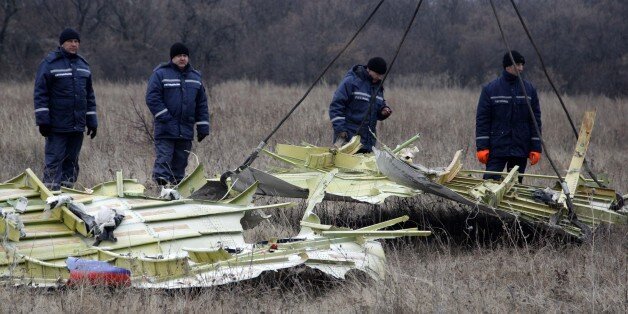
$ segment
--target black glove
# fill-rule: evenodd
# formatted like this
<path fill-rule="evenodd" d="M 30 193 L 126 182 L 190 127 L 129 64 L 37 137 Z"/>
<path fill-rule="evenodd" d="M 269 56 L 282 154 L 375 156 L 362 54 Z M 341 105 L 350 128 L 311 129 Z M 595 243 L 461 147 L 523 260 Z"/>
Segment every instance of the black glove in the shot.
<path fill-rule="evenodd" d="M 386 106 L 385 108 L 384 106 L 380 112 L 380 115 L 382 119 L 385 119 L 389 117 L 392 113 L 392 109 L 390 107 Z"/>
<path fill-rule="evenodd" d="M 197 134 L 197 141 L 200 142 L 209 135 L 207 134 Z"/>
<path fill-rule="evenodd" d="M 95 127 L 87 127 L 87 131 L 86 134 L 91 136 L 89 137 L 92 139 L 94 139 L 96 137 L 97 133 L 97 128 Z"/>
<path fill-rule="evenodd" d="M 52 129 L 51 125 L 43 124 L 38 126 L 39 128 L 39 133 L 44 137 L 48 137 L 50 134 L 52 130 Z"/>

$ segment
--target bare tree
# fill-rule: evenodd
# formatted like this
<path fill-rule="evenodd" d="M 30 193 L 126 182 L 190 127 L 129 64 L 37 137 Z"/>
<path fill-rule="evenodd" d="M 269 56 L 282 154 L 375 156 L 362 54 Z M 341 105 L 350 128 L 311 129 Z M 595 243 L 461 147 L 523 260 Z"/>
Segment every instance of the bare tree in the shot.
<path fill-rule="evenodd" d="M 0 55 L 4 55 L 4 44 L 7 31 L 12 18 L 14 18 L 19 9 L 18 4 L 16 0 L 4 0 L 0 3 L 0 7 L 2 10 L 3 16 L 2 20 L 2 24 L 0 30 Z"/>
<path fill-rule="evenodd" d="M 0 58 L 0 66 L 12 73 L 11 77 L 30 78 L 36 64 L 50 47 L 56 44 L 56 36 L 63 27 L 76 27 L 84 36 L 85 44 L 80 51 L 89 59 L 98 79 L 123 80 L 145 79 L 156 64 L 167 60 L 169 46 L 176 41 L 186 42 L 192 52 L 192 64 L 204 72 L 204 77 L 212 82 L 244 78 L 260 78 L 281 83 L 310 82 L 348 39 L 378 1 L 344 0 L 297 1 L 289 0 L 262 1 L 258 0 L 54 0 L 0 0 L 0 54 L 12 53 L 12 59 Z M 593 1 L 589 0 L 529 0 L 516 2 L 548 65 L 558 80 L 562 91 L 573 93 L 604 93 L 610 95 L 628 95 L 628 39 L 628 24 L 624 17 L 628 15 L 628 0 Z M 501 72 L 500 59 L 505 49 L 499 35 L 492 12 L 486 1 L 472 0 L 424 1 L 390 77 L 448 77 L 464 86 L 476 86 Z M 414 0 L 386 1 L 350 48 L 331 70 L 328 79 L 338 80 L 351 64 L 366 62 L 371 55 L 391 57 L 413 9 L 418 3 Z M 528 77 L 542 87 L 544 78 L 540 66 L 509 1 L 498 1 L 497 7 L 511 45 L 527 56 Z"/>
<path fill-rule="evenodd" d="M 39 7 L 41 7 L 48 17 L 60 28 L 71 25 L 76 28 L 78 32 L 83 32 L 87 30 L 92 30 L 101 23 L 104 11 L 107 6 L 108 2 L 104 0 L 61 0 L 55 1 L 35 0 Z"/>

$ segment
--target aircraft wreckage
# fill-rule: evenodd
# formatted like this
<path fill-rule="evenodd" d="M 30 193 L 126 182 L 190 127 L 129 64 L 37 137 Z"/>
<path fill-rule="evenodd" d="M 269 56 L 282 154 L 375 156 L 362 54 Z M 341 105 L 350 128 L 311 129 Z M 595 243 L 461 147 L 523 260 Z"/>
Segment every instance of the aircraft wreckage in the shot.
<path fill-rule="evenodd" d="M 265 171 L 249 167 L 231 177 L 227 191 L 217 179 L 206 179 L 200 166 L 173 190 L 163 190 L 160 198 L 146 196 L 142 185 L 117 173 L 116 179 L 85 191 L 66 189 L 52 194 L 30 170 L 0 185 L 0 234 L 4 237 L 0 249 L 0 280 L 6 283 L 53 286 L 83 282 L 150 288 L 178 288 L 214 286 L 254 278 L 265 272 L 302 266 L 313 268 L 336 278 L 343 278 L 349 270 L 359 270 L 376 279 L 382 278 L 386 272 L 384 251 L 377 240 L 409 236 L 429 236 L 430 232 L 411 228 L 392 230 L 387 229 L 409 219 L 405 216 L 355 230 L 322 224 L 315 212 L 315 206 L 324 199 L 363 202 L 380 204 L 389 196 L 414 197 L 423 193 L 437 195 L 500 217 L 550 229 L 581 239 L 602 224 L 626 224 L 628 216 L 621 209 L 624 200 L 613 189 L 594 187 L 579 174 L 590 136 L 592 115 L 584 127 L 565 180 L 573 192 L 572 208 L 568 208 L 560 187 L 543 187 L 519 184 L 516 167 L 499 182 L 472 177 L 474 171 L 462 170 L 460 150 L 446 168 L 430 169 L 412 161 L 404 150 L 418 135 L 392 150 L 385 147 L 372 154 L 356 154 L 360 147 L 359 137 L 340 148 L 278 144 L 275 152 L 265 151 L 270 157 L 289 164 L 290 169 Z M 257 194 L 308 199 L 298 236 L 252 243 L 244 242 L 243 231 L 270 217 L 261 210 L 276 210 L 291 207 L 293 203 L 281 203 L 259 206 L 252 205 L 253 194 Z"/>
<path fill-rule="evenodd" d="M 355 230 L 321 224 L 313 212 L 314 207 L 322 198 L 322 187 L 312 193 L 301 231 L 297 236 L 286 239 L 274 239 L 253 244 L 245 243 L 242 232 L 246 228 L 251 228 L 268 216 L 260 211 L 290 207 L 293 203 L 282 203 L 260 206 L 251 205 L 257 183 L 231 198 L 216 202 L 188 199 L 192 192 L 204 185 L 203 169 L 199 167 L 179 185 L 177 190 L 165 190 L 161 199 L 144 196 L 144 187 L 134 180 L 124 179 L 119 172 L 115 181 L 103 183 L 87 191 L 64 189 L 59 193 L 51 193 L 30 169 L 19 176 L 0 185 L 0 205 L 2 209 L 0 229 L 3 239 L 0 249 L 0 280 L 6 283 L 51 286 L 84 282 L 95 284 L 120 285 L 147 288 L 174 288 L 203 287 L 230 283 L 256 277 L 265 272 L 301 266 L 317 269 L 335 278 L 343 278 L 349 270 L 360 270 L 378 280 L 385 274 L 385 255 L 380 243 L 374 240 L 407 236 L 428 236 L 430 231 L 420 231 L 415 228 L 399 230 L 380 230 L 407 220 L 407 216 Z"/>
<path fill-rule="evenodd" d="M 458 151 L 447 167 L 430 169 L 412 161 L 412 156 L 407 151 L 407 146 L 417 139 L 418 135 L 410 139 L 393 150 L 386 147 L 374 150 L 374 154 L 355 154 L 360 148 L 359 137 L 339 148 L 277 144 L 275 152 L 262 151 L 276 160 L 289 164 L 290 168 L 268 171 L 248 167 L 230 178 L 234 189 L 241 190 L 257 182 L 257 194 L 301 198 L 306 197 L 320 175 L 331 175 L 324 196 L 330 200 L 349 200 L 379 204 L 389 196 L 412 197 L 423 193 L 436 195 L 466 205 L 490 215 L 543 228 L 584 240 L 601 224 L 626 224 L 628 217 L 623 209 L 625 197 L 610 189 L 594 185 L 593 180 L 585 179 L 580 173 L 588 146 L 595 116 L 594 111 L 585 114 L 575 152 L 564 180 L 569 191 L 573 191 L 568 200 L 560 184 L 549 187 L 519 184 L 519 176 L 532 177 L 557 181 L 557 177 L 531 174 L 519 174 L 517 166 L 507 173 L 501 173 L 504 178 L 499 182 L 472 177 L 473 173 L 485 173 L 485 171 L 463 170 L 461 162 L 462 151 Z M 208 180 L 209 190 L 219 190 L 219 183 L 215 180 Z"/>

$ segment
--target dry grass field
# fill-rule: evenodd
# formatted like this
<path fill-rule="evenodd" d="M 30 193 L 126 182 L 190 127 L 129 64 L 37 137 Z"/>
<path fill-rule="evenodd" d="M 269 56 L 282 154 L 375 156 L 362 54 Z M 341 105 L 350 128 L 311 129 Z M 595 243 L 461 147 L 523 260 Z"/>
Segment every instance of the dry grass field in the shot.
<path fill-rule="evenodd" d="M 324 222 L 354 227 L 405 214 L 412 216 L 407 225 L 432 230 L 435 235 L 427 239 L 407 239 L 385 242 L 389 273 L 383 282 L 375 282 L 355 273 L 348 281 L 335 281 L 309 270 L 271 274 L 254 281 L 219 288 L 179 291 L 166 291 L 123 289 L 113 291 L 90 287 L 56 290 L 5 287 L 0 290 L 1 312 L 87 313 L 92 312 L 375 312 L 628 312 L 628 228 L 620 227 L 598 233 L 591 243 L 581 244 L 570 243 L 549 235 L 511 225 L 503 226 L 498 221 L 439 198 L 427 196 L 411 200 L 393 200 L 381 206 L 326 202 L 320 204 L 318 212 Z M 479 90 L 433 87 L 414 87 L 399 83 L 386 89 L 387 102 L 393 109 L 393 116 L 379 126 L 380 141 L 391 147 L 417 133 L 422 133 L 417 145 L 422 152 L 415 160 L 428 166 L 445 166 L 457 149 L 465 149 L 464 168 L 481 169 L 474 155 L 474 118 Z M 194 143 L 194 152 L 211 177 L 239 165 L 302 95 L 305 86 L 279 86 L 251 81 L 238 81 L 215 85 L 209 90 L 212 133 L 202 144 Z M 95 86 L 100 126 L 95 140 L 85 139 L 81 157 L 81 170 L 77 187 L 90 187 L 102 181 L 111 180 L 118 169 L 152 188 L 150 180 L 154 151 L 143 121 L 151 128 L 152 120 L 144 102 L 145 83 L 100 83 Z M 566 95 L 564 99 L 577 124 L 585 110 L 598 110 L 588 155 L 593 171 L 605 173 L 619 193 L 627 193 L 628 177 L 623 167 L 628 164 L 627 130 L 628 100 L 586 95 Z M 41 175 L 44 141 L 34 124 L 31 83 L 0 83 L 1 123 L 0 149 L 1 179 L 6 180 L 29 167 Z M 331 131 L 326 110 L 335 86 L 323 84 L 317 87 L 271 141 L 270 147 L 279 142 L 298 144 L 304 142 L 320 145 L 331 144 Z M 567 168 L 576 141 L 554 94 L 541 93 L 544 139 L 561 170 Z M 297 207 L 287 211 L 273 213 L 273 219 L 246 233 L 246 239 L 251 242 L 274 236 L 294 236 L 304 206 L 301 201 Z M 529 172 L 552 174 L 545 155 L 539 164 Z M 262 168 L 270 162 L 262 157 L 253 165 Z M 276 200 L 261 198 L 257 202 L 271 202 Z M 190 167 L 197 161 L 191 156 Z"/>

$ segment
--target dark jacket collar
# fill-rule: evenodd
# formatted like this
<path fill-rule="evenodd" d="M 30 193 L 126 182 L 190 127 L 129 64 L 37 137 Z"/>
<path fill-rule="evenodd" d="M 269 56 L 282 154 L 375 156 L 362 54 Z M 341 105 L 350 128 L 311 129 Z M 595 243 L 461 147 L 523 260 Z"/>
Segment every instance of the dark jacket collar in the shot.
<path fill-rule="evenodd" d="M 66 58 L 70 59 L 74 59 L 79 57 L 79 55 L 78 54 L 74 54 L 66 51 L 63 47 L 59 46 L 58 49 L 58 50 L 61 54 L 63 56 Z"/>
<path fill-rule="evenodd" d="M 377 86 L 380 83 L 373 83 L 372 78 L 368 73 L 367 68 L 365 65 L 359 65 L 359 64 L 353 66 L 347 75 L 352 75 L 366 82 L 371 85 Z M 381 89 L 382 91 L 383 89 L 383 85 Z"/>
<path fill-rule="evenodd" d="M 514 75 L 510 73 L 505 70 L 503 70 L 502 75 L 507 82 L 513 83 L 517 81 L 518 80 L 518 76 Z"/>
<path fill-rule="evenodd" d="M 189 62 L 183 69 L 181 69 L 175 64 L 171 61 L 170 60 L 169 64 L 172 68 L 180 72 L 185 73 L 186 73 L 192 70 L 192 67 Z"/>

